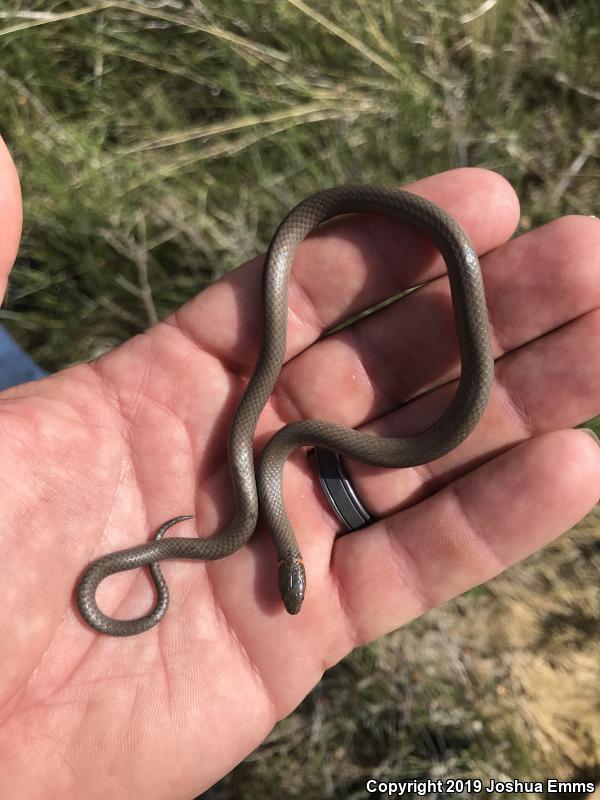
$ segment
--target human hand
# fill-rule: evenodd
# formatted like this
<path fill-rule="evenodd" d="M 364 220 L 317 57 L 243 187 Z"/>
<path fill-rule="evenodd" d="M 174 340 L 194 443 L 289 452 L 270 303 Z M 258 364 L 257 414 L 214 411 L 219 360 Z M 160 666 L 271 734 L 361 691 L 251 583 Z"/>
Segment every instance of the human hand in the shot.
<path fill-rule="evenodd" d="M 359 495 L 381 521 L 333 543 L 337 527 L 303 452 L 292 457 L 284 480 L 287 507 L 303 551 L 308 580 L 306 600 L 299 616 L 289 617 L 278 599 L 276 554 L 268 535 L 261 529 L 246 548 L 219 562 L 164 562 L 172 603 L 162 623 L 143 635 L 122 640 L 99 635 L 81 621 L 73 597 L 78 576 L 92 558 L 145 541 L 168 517 L 194 512 L 199 536 L 218 534 L 230 518 L 232 501 L 226 457 L 229 423 L 258 350 L 261 259 L 255 259 L 199 295 L 164 322 L 98 360 L 0 394 L 0 461 L 3 465 L 1 545 L 2 649 L 0 772 L 4 798 L 185 798 L 207 788 L 261 742 L 275 722 L 295 707 L 329 667 L 357 646 L 404 624 L 427 609 L 491 577 L 568 529 L 596 503 L 600 482 L 600 447 L 581 431 L 564 430 L 600 411 L 600 372 L 597 359 L 600 301 L 597 220 L 579 217 L 564 218 L 509 242 L 519 215 L 515 194 L 501 177 L 481 170 L 456 170 L 409 186 L 445 208 L 464 226 L 480 254 L 493 329 L 496 380 L 489 406 L 474 433 L 456 450 L 425 468 L 383 471 L 347 463 Z M 300 247 L 292 278 L 286 367 L 259 424 L 258 448 L 284 423 L 300 417 L 320 417 L 390 436 L 423 430 L 450 401 L 459 367 L 443 264 L 426 239 L 382 215 L 329 223 Z M 129 619 L 145 612 L 152 603 L 149 578 L 140 569 L 107 579 L 98 592 L 99 605 L 108 614 Z M 0 160 L 0 269 L 7 275 L 16 250 L 20 225 L 18 185 L 6 151 Z M 321 341 L 322 331 L 403 289 L 428 280 L 427 287 Z M 170 534 L 194 536 L 194 523 L 185 522 Z"/>

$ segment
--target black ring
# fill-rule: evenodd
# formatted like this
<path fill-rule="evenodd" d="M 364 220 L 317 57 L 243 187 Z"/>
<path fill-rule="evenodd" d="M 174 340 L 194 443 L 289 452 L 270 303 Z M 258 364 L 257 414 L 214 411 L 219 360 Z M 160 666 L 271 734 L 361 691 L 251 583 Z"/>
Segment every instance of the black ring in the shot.
<path fill-rule="evenodd" d="M 315 466 L 324 492 L 337 516 L 349 531 L 353 531 L 363 528 L 375 520 L 367 511 L 351 483 L 338 453 L 317 447 L 312 450 L 309 455 Z"/>

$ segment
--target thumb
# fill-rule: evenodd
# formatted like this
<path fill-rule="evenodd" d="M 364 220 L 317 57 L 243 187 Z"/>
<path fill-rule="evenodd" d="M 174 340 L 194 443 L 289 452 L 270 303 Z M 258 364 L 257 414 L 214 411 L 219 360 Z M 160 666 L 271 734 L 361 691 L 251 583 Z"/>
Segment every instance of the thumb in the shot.
<path fill-rule="evenodd" d="M 0 137 L 0 302 L 4 297 L 8 278 L 18 251 L 22 226 L 22 207 L 20 185 L 18 175 L 13 160 L 4 142 Z"/>

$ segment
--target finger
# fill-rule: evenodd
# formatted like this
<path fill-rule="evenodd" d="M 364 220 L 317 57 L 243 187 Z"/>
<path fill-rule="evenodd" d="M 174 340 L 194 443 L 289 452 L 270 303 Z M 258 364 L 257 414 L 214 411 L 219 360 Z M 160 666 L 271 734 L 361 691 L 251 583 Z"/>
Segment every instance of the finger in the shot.
<path fill-rule="evenodd" d="M 0 137 L 0 300 L 4 297 L 9 274 L 17 254 L 22 228 L 22 210 L 20 186 L 17 172 L 9 152 L 3 140 Z"/>
<path fill-rule="evenodd" d="M 284 367 L 276 393 L 278 408 L 298 418 L 323 417 L 353 427 L 385 414 L 410 399 L 457 377 L 460 372 L 460 357 L 454 329 L 452 305 L 448 281 L 446 277 L 438 279 L 385 308 L 328 337 L 301 353 Z M 597 220 L 584 217 L 572 217 L 558 220 L 508 243 L 481 259 L 496 359 L 600 306 L 600 226 Z"/>
<path fill-rule="evenodd" d="M 352 632 L 353 645 L 366 642 L 402 625 L 432 607 L 492 578 L 507 567 L 548 543 L 572 526 L 594 506 L 600 493 L 600 446 L 582 431 L 559 431 L 524 443 L 457 481 L 422 503 L 401 512 L 386 520 L 336 541 L 331 566 L 331 581 L 323 590 L 323 597 L 313 596 L 310 601 L 322 614 L 333 607 L 341 610 Z"/>
<path fill-rule="evenodd" d="M 402 507 L 417 502 L 499 452 L 531 437 L 547 432 L 581 424 L 600 413 L 600 366 L 597 355 L 600 338 L 600 310 L 595 310 L 505 356 L 496 363 L 495 382 L 486 411 L 475 430 L 460 446 L 443 457 L 429 464 L 405 470 L 378 470 L 350 460 L 345 464 L 353 486 L 366 506 L 375 517 L 383 517 Z M 362 429 L 380 436 L 398 436 L 421 431 L 440 416 L 457 389 L 455 382 L 382 417 Z"/>
<path fill-rule="evenodd" d="M 445 271 L 443 260 L 426 236 L 385 215 L 365 214 L 347 216 L 326 224 L 300 246 L 294 264 L 289 293 L 287 357 L 291 357 L 316 340 L 324 331 L 356 313 L 382 301 L 404 289 L 429 280 Z M 199 345 L 245 373 L 252 367 L 256 354 L 262 322 L 260 318 L 262 257 L 249 262 L 196 297 L 167 322 L 178 326 Z M 514 191 L 502 177 L 485 169 L 460 169 L 440 174 L 405 187 L 435 202 L 444 208 L 464 226 L 478 253 L 485 253 L 508 239 L 517 225 L 519 209 Z"/>

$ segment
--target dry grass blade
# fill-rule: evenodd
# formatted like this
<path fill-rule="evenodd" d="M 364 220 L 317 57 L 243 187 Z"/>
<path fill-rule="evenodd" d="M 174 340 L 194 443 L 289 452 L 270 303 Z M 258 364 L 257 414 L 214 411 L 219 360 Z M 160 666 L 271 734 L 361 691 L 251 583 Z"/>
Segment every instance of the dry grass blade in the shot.
<path fill-rule="evenodd" d="M 340 109 L 336 109 L 322 103 L 307 103 L 305 105 L 261 115 L 251 115 L 223 122 L 206 125 L 183 131 L 174 132 L 147 142 L 143 142 L 136 146 L 119 152 L 118 156 L 129 156 L 147 150 L 151 150 L 178 145 L 199 139 L 206 139 L 238 131 L 243 129 L 266 126 L 286 120 L 313 121 L 321 115 L 340 114 Z M 352 113 L 358 113 L 372 110 L 374 105 L 365 99 L 352 105 Z"/>
<path fill-rule="evenodd" d="M 84 7 L 61 13 L 50 13 L 34 17 L 28 15 L 28 21 L 0 29 L 0 37 L 9 35 L 33 28 L 62 22 L 91 14 L 114 7 L 116 3 L 110 1 L 92 6 Z"/>
<path fill-rule="evenodd" d="M 292 5 L 350 46 L 368 60 L 390 75 L 396 80 L 400 80 L 402 76 L 396 65 L 385 59 L 351 34 L 346 31 L 322 14 L 311 7 L 302 0 L 286 0 Z"/>
<path fill-rule="evenodd" d="M 255 41 L 238 35 L 217 26 L 202 24 L 187 15 L 175 15 L 134 2 L 116 2 L 115 6 L 119 8 L 164 21 L 200 32 L 225 42 L 233 47 L 245 51 L 262 60 L 281 63 L 285 63 L 289 60 L 285 53 L 280 52 L 273 48 L 262 45 Z"/>

